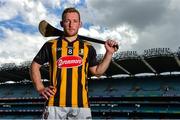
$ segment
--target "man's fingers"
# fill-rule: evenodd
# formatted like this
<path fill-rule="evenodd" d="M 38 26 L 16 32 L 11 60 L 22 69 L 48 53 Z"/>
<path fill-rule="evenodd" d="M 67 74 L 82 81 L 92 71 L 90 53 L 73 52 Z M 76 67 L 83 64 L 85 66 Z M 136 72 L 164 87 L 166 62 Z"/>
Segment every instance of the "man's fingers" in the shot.
<path fill-rule="evenodd" d="M 53 86 L 49 86 L 51 94 L 53 94 L 53 96 L 56 92 L 56 88 Z"/>
<path fill-rule="evenodd" d="M 112 47 L 116 45 L 118 45 L 118 43 L 116 41 L 112 40 L 107 40 L 107 44 L 111 47 Z"/>
<path fill-rule="evenodd" d="M 50 89 L 54 92 L 56 92 L 56 88 L 53 86 L 49 86 Z"/>
<path fill-rule="evenodd" d="M 47 87 L 43 90 L 42 90 L 40 94 L 48 100 L 48 98 L 55 94 L 56 93 L 56 89 L 52 86 L 48 86 L 50 87 Z"/>
<path fill-rule="evenodd" d="M 107 46 L 113 48 L 115 52 L 116 51 L 118 50 L 118 44 L 116 41 L 112 40 L 107 40 L 106 42 Z M 115 47 L 116 45 L 117 47 Z"/>
<path fill-rule="evenodd" d="M 55 93 L 53 90 L 49 89 L 47 89 L 47 94 L 50 96 L 54 95 Z"/>
<path fill-rule="evenodd" d="M 48 100 L 48 96 L 43 92 L 40 94 Z"/>
<path fill-rule="evenodd" d="M 50 89 L 54 89 L 56 87 L 52 86 L 49 86 Z"/>

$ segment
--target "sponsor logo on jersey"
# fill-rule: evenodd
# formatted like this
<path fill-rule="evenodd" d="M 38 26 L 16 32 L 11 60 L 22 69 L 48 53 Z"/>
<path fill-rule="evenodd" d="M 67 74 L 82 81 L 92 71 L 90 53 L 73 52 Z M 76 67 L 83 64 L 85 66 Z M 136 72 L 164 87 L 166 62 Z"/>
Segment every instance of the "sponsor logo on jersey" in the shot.
<path fill-rule="evenodd" d="M 58 68 L 68 68 L 77 67 L 82 65 L 82 58 L 79 56 L 64 56 L 62 57 L 57 60 L 57 64 Z"/>

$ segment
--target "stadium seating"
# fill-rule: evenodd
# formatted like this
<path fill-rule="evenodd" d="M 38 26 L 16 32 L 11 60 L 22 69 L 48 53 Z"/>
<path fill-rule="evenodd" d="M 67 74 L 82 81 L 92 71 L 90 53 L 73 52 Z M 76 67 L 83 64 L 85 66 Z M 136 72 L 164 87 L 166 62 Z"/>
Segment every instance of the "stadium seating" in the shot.
<path fill-rule="evenodd" d="M 149 76 L 145 77 L 129 77 L 115 78 L 111 78 L 89 79 L 89 88 L 90 104 L 92 111 L 93 118 L 98 118 L 116 119 L 123 118 L 123 119 L 130 118 L 166 118 L 179 118 L 180 114 L 180 88 L 179 90 L 180 81 L 179 80 L 180 76 Z M 0 119 L 39 119 L 43 111 L 44 107 L 45 100 L 41 97 L 38 94 L 35 90 L 33 84 L 30 82 L 10 84 L 1 84 L 0 87 L 1 92 L 0 93 Z M 43 82 L 47 85 L 49 82 Z"/>

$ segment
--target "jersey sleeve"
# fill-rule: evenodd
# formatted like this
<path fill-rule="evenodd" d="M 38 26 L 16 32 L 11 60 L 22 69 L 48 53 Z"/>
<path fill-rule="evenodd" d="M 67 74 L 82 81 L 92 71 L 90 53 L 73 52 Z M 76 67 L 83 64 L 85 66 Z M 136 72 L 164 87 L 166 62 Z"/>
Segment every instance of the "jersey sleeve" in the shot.
<path fill-rule="evenodd" d="M 97 58 L 97 54 L 95 48 L 92 46 L 90 46 L 89 51 L 89 67 L 92 67 L 97 65 L 98 63 Z"/>
<path fill-rule="evenodd" d="M 50 54 L 49 44 L 47 41 L 42 47 L 34 58 L 33 61 L 37 62 L 38 64 L 43 65 L 43 64 L 48 62 L 49 60 L 49 52 Z"/>

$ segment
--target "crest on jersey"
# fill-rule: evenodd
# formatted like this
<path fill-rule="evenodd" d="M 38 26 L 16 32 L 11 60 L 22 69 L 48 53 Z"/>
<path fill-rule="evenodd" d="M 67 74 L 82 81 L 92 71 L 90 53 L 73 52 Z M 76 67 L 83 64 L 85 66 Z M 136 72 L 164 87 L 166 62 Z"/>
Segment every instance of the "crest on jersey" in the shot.
<path fill-rule="evenodd" d="M 79 51 L 79 55 L 83 55 L 84 53 L 84 49 L 80 49 Z"/>

